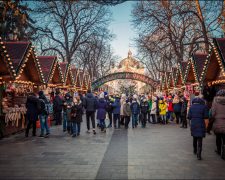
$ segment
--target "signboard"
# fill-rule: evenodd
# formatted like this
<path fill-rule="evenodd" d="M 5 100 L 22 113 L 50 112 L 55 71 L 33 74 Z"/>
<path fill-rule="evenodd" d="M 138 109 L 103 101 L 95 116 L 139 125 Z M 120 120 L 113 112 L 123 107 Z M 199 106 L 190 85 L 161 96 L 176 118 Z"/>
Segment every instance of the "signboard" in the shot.
<path fill-rule="evenodd" d="M 116 73 L 110 74 L 101 78 L 100 78 L 92 83 L 92 90 L 96 90 L 98 87 L 107 82 L 112 81 L 118 79 L 130 79 L 140 81 L 150 85 L 155 89 L 157 89 L 159 86 L 159 82 L 158 82 L 147 76 L 141 74 L 128 72 L 120 72 Z"/>

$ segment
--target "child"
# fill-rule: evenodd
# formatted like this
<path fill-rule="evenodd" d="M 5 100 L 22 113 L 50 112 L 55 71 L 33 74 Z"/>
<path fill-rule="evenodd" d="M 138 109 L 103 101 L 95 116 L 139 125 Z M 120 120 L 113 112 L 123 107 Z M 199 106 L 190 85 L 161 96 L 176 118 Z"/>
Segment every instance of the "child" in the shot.
<path fill-rule="evenodd" d="M 150 124 L 150 116 L 152 105 L 152 98 L 149 94 L 148 96 L 148 100 L 147 101 L 149 104 L 148 117 L 148 121 Z"/>
<path fill-rule="evenodd" d="M 115 100 L 116 101 L 112 104 L 111 105 L 113 108 L 113 114 L 114 124 L 114 128 L 116 128 L 116 122 L 118 118 L 118 129 L 122 129 L 120 127 L 120 109 L 121 105 L 119 97 L 119 96 L 117 93 Z"/>
<path fill-rule="evenodd" d="M 124 110 L 123 114 L 124 112 L 125 124 L 125 129 L 127 129 L 130 121 L 130 118 L 132 115 L 130 104 L 129 98 L 127 101 L 126 99 L 126 102 L 123 106 L 123 112 Z"/>
<path fill-rule="evenodd" d="M 137 125 L 137 120 L 140 113 L 139 104 L 137 102 L 136 98 L 134 98 L 130 106 L 131 107 L 132 115 L 132 128 L 134 128 L 134 125 L 136 129 Z"/>
<path fill-rule="evenodd" d="M 170 94 L 168 97 L 168 118 L 171 120 L 168 122 L 173 121 L 173 108 L 172 97 Z"/>
<path fill-rule="evenodd" d="M 182 97 L 181 100 L 182 103 L 181 110 L 182 126 L 179 128 L 187 128 L 187 118 L 186 120 L 187 112 L 187 101 L 185 97 Z"/>
<path fill-rule="evenodd" d="M 152 103 L 151 114 L 150 112 L 152 119 L 152 124 L 155 124 L 155 117 L 157 113 L 157 97 L 154 97 L 154 102 Z"/>
<path fill-rule="evenodd" d="M 182 102 L 181 104 L 180 97 L 177 95 L 176 94 L 173 100 L 173 109 L 176 116 L 176 123 L 179 124 L 179 120 L 181 115 L 181 108 Z"/>
<path fill-rule="evenodd" d="M 163 97 L 161 97 L 159 102 L 159 106 L 160 112 L 159 112 L 161 119 L 161 124 L 165 124 L 166 122 L 166 105 L 165 101 Z"/>
<path fill-rule="evenodd" d="M 149 110 L 149 104 L 146 100 L 146 97 L 143 97 L 143 101 L 140 103 L 141 117 L 142 123 L 142 127 L 145 128 L 146 127 L 147 115 L 147 114 Z"/>

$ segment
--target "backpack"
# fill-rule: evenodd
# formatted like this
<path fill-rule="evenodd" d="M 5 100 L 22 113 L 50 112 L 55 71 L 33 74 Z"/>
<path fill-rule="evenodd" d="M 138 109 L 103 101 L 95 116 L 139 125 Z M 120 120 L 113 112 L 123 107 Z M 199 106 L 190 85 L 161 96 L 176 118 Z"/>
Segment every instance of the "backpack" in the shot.
<path fill-rule="evenodd" d="M 47 115 L 54 113 L 53 112 L 53 106 L 47 98 L 47 102 L 44 101 L 45 100 L 39 99 L 43 102 L 44 102 L 45 106 L 45 111 Z"/>

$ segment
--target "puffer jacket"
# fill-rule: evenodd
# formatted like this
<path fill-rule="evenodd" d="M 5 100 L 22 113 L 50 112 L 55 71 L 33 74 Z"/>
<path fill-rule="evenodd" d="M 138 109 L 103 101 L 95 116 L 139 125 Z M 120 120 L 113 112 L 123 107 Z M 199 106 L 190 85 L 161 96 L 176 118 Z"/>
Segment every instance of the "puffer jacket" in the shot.
<path fill-rule="evenodd" d="M 122 96 L 120 102 L 121 104 L 120 115 L 124 115 L 123 108 L 123 106 L 126 102 L 126 96 Z"/>
<path fill-rule="evenodd" d="M 186 99 L 185 100 L 182 104 L 181 111 L 181 116 L 185 116 L 186 118 L 187 114 L 187 103 L 188 103 Z"/>
<path fill-rule="evenodd" d="M 181 102 L 177 103 L 173 103 L 173 112 L 178 113 L 176 112 L 181 112 L 181 108 L 182 104 Z"/>
<path fill-rule="evenodd" d="M 168 105 L 168 111 L 174 112 L 173 111 L 173 105 L 172 100 L 168 100 L 169 107 Z"/>
<path fill-rule="evenodd" d="M 84 98 L 83 99 L 83 106 L 85 107 L 86 111 L 96 111 L 97 100 L 96 99 L 93 95 L 92 93 L 87 93 L 86 97 Z"/>
<path fill-rule="evenodd" d="M 58 95 L 56 95 L 53 101 L 53 110 L 56 112 L 61 112 L 62 110 L 63 103 L 63 99 Z"/>
<path fill-rule="evenodd" d="M 114 103 L 110 105 L 113 107 L 113 114 L 120 114 L 120 109 L 121 105 L 120 100 L 119 98 L 116 98 Z"/>
<path fill-rule="evenodd" d="M 164 100 L 160 100 L 159 103 L 159 107 L 160 111 L 159 114 L 162 115 L 166 115 L 166 104 Z"/>
<path fill-rule="evenodd" d="M 146 102 L 142 101 L 140 104 L 140 107 L 141 113 L 147 113 L 149 110 L 149 104 L 146 100 Z"/>
<path fill-rule="evenodd" d="M 140 114 L 140 110 L 139 105 L 136 101 L 136 103 L 131 103 L 130 105 L 132 113 L 133 114 Z"/>
<path fill-rule="evenodd" d="M 65 96 L 64 100 L 63 98 L 63 111 L 66 112 L 67 108 L 67 106 L 69 103 L 70 105 L 73 101 L 73 100 L 69 93 L 66 93 Z M 68 97 L 69 97 L 69 99 L 65 98 Z M 64 104 L 65 102 L 67 105 L 65 105 Z"/>
<path fill-rule="evenodd" d="M 156 116 L 157 112 L 157 102 L 155 102 L 157 101 L 153 102 L 151 110 L 151 113 L 149 114 L 155 114 Z"/>
<path fill-rule="evenodd" d="M 207 106 L 206 108 L 205 101 L 201 98 L 196 98 L 191 102 L 194 103 L 190 106 L 188 114 L 188 119 L 191 119 L 191 136 L 198 137 L 205 137 L 206 132 L 205 125 L 205 120 L 203 119 L 207 119 L 209 118 L 208 111 Z"/>
<path fill-rule="evenodd" d="M 212 105 L 211 112 L 211 118 L 213 122 L 213 129 L 214 133 L 221 133 L 225 134 L 225 97 L 216 97 L 215 100 Z"/>
<path fill-rule="evenodd" d="M 27 116 L 28 121 L 38 121 L 38 114 L 37 103 L 39 100 L 36 96 L 30 95 L 28 95 L 26 104 L 27 112 L 26 114 Z"/>
<path fill-rule="evenodd" d="M 131 108 L 129 104 L 125 103 L 123 106 L 124 114 L 124 116 L 132 116 Z"/>

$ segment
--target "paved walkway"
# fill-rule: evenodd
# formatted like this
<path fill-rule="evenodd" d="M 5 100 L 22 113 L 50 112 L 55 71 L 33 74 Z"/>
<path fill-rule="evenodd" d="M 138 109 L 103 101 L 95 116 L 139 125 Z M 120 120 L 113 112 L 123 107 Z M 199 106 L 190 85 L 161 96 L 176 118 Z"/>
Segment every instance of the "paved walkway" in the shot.
<path fill-rule="evenodd" d="M 143 129 L 139 127 L 135 129 L 130 128 L 126 131 L 123 126 L 121 130 L 108 129 L 106 134 L 97 129 L 97 135 L 85 133 L 86 121 L 83 121 L 81 129 L 81 133 L 79 137 L 73 138 L 65 132 L 62 132 L 62 126 L 51 126 L 51 137 L 40 139 L 30 136 L 26 139 L 23 133 L 11 136 L 0 140 L 0 179 L 225 179 L 225 162 L 214 152 L 215 144 L 215 135 L 207 136 L 203 141 L 202 161 L 197 160 L 196 156 L 192 152 L 192 138 L 190 135 L 190 129 L 182 129 L 177 125 L 173 123 L 166 125 L 155 125 L 147 124 L 147 128 Z M 38 129 L 37 134 L 38 136 L 41 129 Z"/>

